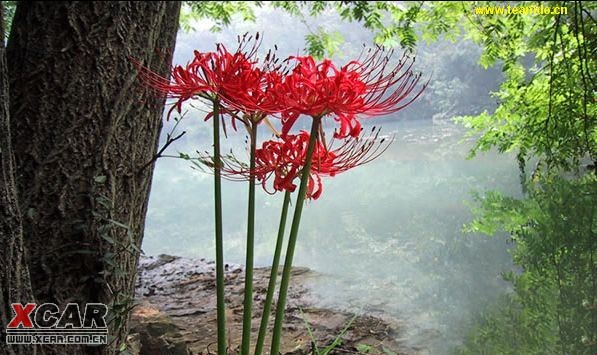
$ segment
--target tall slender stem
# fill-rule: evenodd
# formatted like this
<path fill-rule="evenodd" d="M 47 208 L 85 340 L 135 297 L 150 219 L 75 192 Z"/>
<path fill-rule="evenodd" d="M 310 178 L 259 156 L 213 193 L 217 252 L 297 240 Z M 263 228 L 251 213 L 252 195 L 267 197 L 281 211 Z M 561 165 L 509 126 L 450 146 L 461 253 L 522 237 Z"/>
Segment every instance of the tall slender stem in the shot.
<path fill-rule="evenodd" d="M 256 345 L 254 355 L 261 355 L 264 346 L 264 342 L 272 304 L 275 288 L 281 253 L 284 236 L 286 222 L 288 211 L 288 207 L 290 203 L 291 191 L 286 191 L 284 198 L 276 244 L 274 256 L 271 269 L 266 298 L 264 306 Z"/>
<path fill-rule="evenodd" d="M 247 235 L 245 273 L 244 305 L 243 316 L 243 325 L 242 336 L 241 355 L 249 355 L 250 346 L 252 315 L 253 281 L 254 247 L 254 233 L 255 211 L 255 177 L 254 173 L 255 167 L 255 155 L 258 123 L 253 123 L 250 127 L 250 170 L 249 187 L 248 210 Z"/>
<path fill-rule="evenodd" d="M 311 168 L 312 158 L 321 122 L 321 117 L 313 117 L 309 143 L 302 172 L 301 181 L 295 207 L 284 265 L 278 300 L 270 354 L 273 355 L 278 355 L 280 347 L 282 326 L 283 325 L 286 302 L 287 295 L 291 273 L 292 262 L 298 234 L 303 205 L 306 195 L 308 182 Z"/>
<path fill-rule="evenodd" d="M 224 296 L 225 292 L 225 282 L 223 252 L 222 218 L 221 172 L 220 147 L 219 130 L 220 132 L 219 99 L 213 101 L 213 131 L 214 153 L 214 186 L 215 208 L 215 233 L 216 255 L 216 281 L 217 303 L 217 328 L 218 354 L 223 355 L 227 354 L 226 337 L 225 300 Z"/>

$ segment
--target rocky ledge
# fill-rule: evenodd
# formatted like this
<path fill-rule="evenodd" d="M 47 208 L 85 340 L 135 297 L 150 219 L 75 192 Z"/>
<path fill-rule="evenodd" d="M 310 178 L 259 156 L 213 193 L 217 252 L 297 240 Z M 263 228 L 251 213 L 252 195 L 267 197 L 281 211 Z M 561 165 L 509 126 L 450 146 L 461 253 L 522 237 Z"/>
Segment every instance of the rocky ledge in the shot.
<path fill-rule="evenodd" d="M 141 257 L 136 292 L 138 306 L 133 309 L 130 342 L 130 352 L 143 355 L 164 354 L 216 354 L 216 319 L 215 264 L 211 261 L 164 255 Z M 372 354 L 421 354 L 397 342 L 400 325 L 398 321 L 369 315 L 356 315 L 339 310 L 318 308 L 306 285 L 307 279 L 319 276 L 306 268 L 294 267 L 285 319 L 282 354 L 316 354 L 315 345 L 321 350 L 334 341 L 352 320 L 351 324 L 341 337 L 341 344 L 329 354 L 365 353 Z M 242 329 L 244 271 L 240 265 L 226 264 L 226 283 L 227 323 L 230 354 L 238 353 Z M 269 278 L 270 268 L 256 268 L 254 274 L 254 289 L 253 334 L 257 333 Z M 269 346 L 270 339 L 266 339 L 266 354 Z M 271 326 L 274 317 L 273 313 L 269 320 Z M 312 332 L 312 337 L 308 331 L 309 327 Z"/>

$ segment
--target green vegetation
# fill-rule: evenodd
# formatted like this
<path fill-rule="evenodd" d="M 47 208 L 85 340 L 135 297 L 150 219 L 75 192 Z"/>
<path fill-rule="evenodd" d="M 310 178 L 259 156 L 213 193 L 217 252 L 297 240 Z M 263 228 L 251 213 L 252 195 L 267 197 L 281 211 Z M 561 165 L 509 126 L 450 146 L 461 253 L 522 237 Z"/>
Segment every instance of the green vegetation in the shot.
<path fill-rule="evenodd" d="M 306 328 L 311 341 L 312 351 L 312 355 L 327 355 L 331 353 L 335 349 L 342 345 L 342 338 L 348 331 L 358 316 L 358 314 L 356 314 L 349 320 L 345 326 L 332 342 L 324 348 L 320 349 L 317 344 L 317 340 L 314 335 L 311 326 L 308 322 L 301 308 L 300 311 Z"/>
<path fill-rule="evenodd" d="M 525 200 L 505 197 L 497 193 L 488 193 L 479 203 L 476 220 L 469 225 L 470 230 L 493 234 L 500 229 L 509 232 L 517 247 L 512 250 L 514 261 L 520 268 L 520 272 L 503 275 L 514 285 L 514 292 L 505 296 L 494 308 L 485 314 L 458 353 L 464 354 L 594 354 L 597 332 L 597 221 L 595 207 L 597 203 L 597 182 L 594 176 L 587 176 L 577 179 L 568 179 L 557 177 L 542 180 L 531 187 Z"/>

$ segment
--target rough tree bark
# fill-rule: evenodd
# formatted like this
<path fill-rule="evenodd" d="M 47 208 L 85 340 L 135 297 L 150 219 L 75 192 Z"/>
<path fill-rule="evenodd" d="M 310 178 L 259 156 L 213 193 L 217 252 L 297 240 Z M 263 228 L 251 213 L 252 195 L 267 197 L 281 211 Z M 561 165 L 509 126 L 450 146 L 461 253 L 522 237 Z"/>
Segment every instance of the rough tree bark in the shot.
<path fill-rule="evenodd" d="M 9 99 L 8 74 L 4 41 L 0 41 L 0 260 L 1 264 L 0 271 L 0 328 L 4 328 L 10 321 L 13 313 L 10 304 L 19 302 L 26 303 L 34 301 L 25 254 L 21 213 L 17 201 L 17 193 L 15 179 L 14 154 L 12 150 L 10 128 Z M 10 355 L 35 353 L 37 349 L 29 346 L 11 346 L 6 344 L 4 330 L 0 336 L 0 353 Z M 3 18 L 4 11 L 3 4 L 0 3 L 0 39 L 5 38 Z"/>
<path fill-rule="evenodd" d="M 143 231 L 153 166 L 141 169 L 156 154 L 164 101 L 156 99 L 138 85 L 135 71 L 128 58 L 135 57 L 164 76 L 168 71 L 178 25 L 180 2 L 124 2 L 18 2 L 7 51 L 11 95 L 10 114 L 17 174 L 16 178 L 33 291 L 38 303 L 101 302 L 110 305 L 110 333 L 118 340 L 103 352 L 113 351 L 127 334 L 128 309 L 132 304 L 136 268 Z M 96 353 L 98 348 L 70 347 L 68 353 Z"/>

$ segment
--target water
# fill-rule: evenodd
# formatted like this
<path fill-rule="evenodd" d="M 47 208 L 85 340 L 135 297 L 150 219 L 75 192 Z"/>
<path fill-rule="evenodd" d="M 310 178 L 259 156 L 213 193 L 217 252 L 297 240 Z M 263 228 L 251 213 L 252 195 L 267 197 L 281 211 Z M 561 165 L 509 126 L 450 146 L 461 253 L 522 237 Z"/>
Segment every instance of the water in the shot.
<path fill-rule="evenodd" d="M 462 142 L 463 129 L 448 123 L 393 122 L 383 124 L 383 132 L 396 135 L 396 141 L 383 156 L 370 164 L 324 181 L 324 193 L 320 199 L 305 205 L 294 265 L 308 266 L 325 276 L 312 282 L 321 306 L 336 306 L 349 309 L 385 312 L 405 321 L 404 337 L 410 344 L 430 349 L 434 355 L 446 353 L 460 341 L 474 314 L 507 288 L 498 275 L 511 267 L 505 239 L 461 233 L 462 225 L 472 220 L 467 202 L 472 200 L 470 192 L 496 188 L 511 194 L 519 194 L 517 167 L 511 156 L 488 153 L 471 160 L 464 159 L 472 142 Z M 150 201 L 143 249 L 148 254 L 164 253 L 198 257 L 214 257 L 212 176 L 191 169 L 186 161 L 163 158 L 157 162 Z M 246 183 L 224 182 L 223 187 L 225 257 L 228 262 L 244 263 L 246 219 Z M 272 259 L 282 194 L 271 196 L 258 189 L 255 261 L 257 266 L 268 266 Z M 186 127 L 197 126 L 170 151 L 210 150 L 210 125 L 194 120 Z M 244 156 L 242 143 L 234 142 L 229 144 Z"/>

